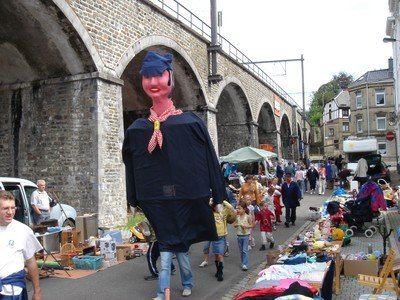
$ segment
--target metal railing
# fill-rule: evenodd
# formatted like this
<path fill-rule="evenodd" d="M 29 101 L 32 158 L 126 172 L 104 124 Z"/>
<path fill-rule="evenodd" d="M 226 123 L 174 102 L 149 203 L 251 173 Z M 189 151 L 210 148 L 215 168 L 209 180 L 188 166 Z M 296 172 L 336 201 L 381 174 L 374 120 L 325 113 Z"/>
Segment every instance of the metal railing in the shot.
<path fill-rule="evenodd" d="M 218 40 L 221 46 L 223 52 L 254 75 L 259 78 L 291 105 L 299 106 L 298 105 L 293 98 L 257 65 L 253 63 L 246 55 L 221 35 L 218 33 Z M 175 18 L 209 41 L 211 40 L 211 27 L 194 14 L 188 9 L 175 0 L 147 0 L 149 1 Z"/>

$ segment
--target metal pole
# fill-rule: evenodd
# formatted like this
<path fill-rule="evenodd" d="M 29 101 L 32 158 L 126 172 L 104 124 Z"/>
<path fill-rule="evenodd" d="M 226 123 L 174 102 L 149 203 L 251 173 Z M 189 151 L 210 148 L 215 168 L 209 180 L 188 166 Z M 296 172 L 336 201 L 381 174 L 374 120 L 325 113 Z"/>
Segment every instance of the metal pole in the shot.
<path fill-rule="evenodd" d="M 210 14 L 211 20 L 211 45 L 212 47 L 217 45 L 218 31 L 217 33 L 218 28 L 217 23 L 217 7 L 216 0 L 210 0 L 210 10 L 211 16 Z M 216 51 L 212 51 L 211 54 L 212 60 L 211 64 L 212 68 L 212 72 L 210 73 L 213 75 L 217 74 L 217 55 Z"/>
<path fill-rule="evenodd" d="M 303 54 L 301 54 L 301 69 L 302 87 L 302 96 L 303 114 L 303 135 L 304 151 L 303 156 L 304 158 L 306 154 L 308 158 L 308 155 L 306 147 L 307 138 L 306 135 L 306 122 L 305 103 L 305 97 L 304 78 L 304 61 Z"/>
<path fill-rule="evenodd" d="M 395 129 L 394 139 L 395 143 L 395 148 L 396 158 L 395 160 L 396 164 L 396 168 L 397 174 L 400 174 L 399 164 L 398 159 L 398 152 L 397 137 L 397 133 Z"/>

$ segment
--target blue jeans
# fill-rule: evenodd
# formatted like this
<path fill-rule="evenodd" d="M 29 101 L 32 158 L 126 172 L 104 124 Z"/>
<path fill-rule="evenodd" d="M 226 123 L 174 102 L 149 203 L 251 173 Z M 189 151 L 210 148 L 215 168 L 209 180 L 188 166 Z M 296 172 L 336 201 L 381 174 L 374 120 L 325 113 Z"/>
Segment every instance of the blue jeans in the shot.
<path fill-rule="evenodd" d="M 159 273 L 158 288 L 157 293 L 157 297 L 164 299 L 164 292 L 166 288 L 170 288 L 170 279 L 171 267 L 173 252 L 160 252 L 161 260 L 161 270 Z M 192 289 L 193 285 L 193 278 L 191 270 L 190 260 L 188 252 L 176 252 L 175 254 L 178 261 L 180 272 L 183 289 Z"/>
<path fill-rule="evenodd" d="M 303 197 L 305 192 L 305 184 L 304 180 L 297 180 L 297 183 L 301 192 L 301 196 Z"/>
<path fill-rule="evenodd" d="M 238 235 L 237 238 L 239 248 L 241 257 L 241 262 L 242 266 L 244 265 L 248 266 L 249 261 L 248 252 L 249 239 L 249 235 Z"/>

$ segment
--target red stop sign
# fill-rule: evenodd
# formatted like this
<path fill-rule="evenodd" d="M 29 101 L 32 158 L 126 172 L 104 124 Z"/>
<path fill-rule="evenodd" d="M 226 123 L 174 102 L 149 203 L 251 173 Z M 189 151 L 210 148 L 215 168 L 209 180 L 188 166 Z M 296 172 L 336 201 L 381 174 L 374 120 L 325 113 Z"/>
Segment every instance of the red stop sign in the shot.
<path fill-rule="evenodd" d="M 393 131 L 388 131 L 386 134 L 386 138 L 388 141 L 392 141 L 395 137 L 395 135 Z"/>

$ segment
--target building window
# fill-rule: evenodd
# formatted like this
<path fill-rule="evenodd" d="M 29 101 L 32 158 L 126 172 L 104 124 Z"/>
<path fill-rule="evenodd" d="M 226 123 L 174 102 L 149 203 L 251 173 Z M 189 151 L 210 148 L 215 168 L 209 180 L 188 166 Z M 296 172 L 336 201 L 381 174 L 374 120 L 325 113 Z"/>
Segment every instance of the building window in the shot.
<path fill-rule="evenodd" d="M 356 124 L 357 132 L 359 133 L 363 132 L 363 119 L 358 119 L 356 120 Z"/>
<path fill-rule="evenodd" d="M 376 118 L 377 126 L 377 130 L 380 131 L 385 131 L 386 129 L 386 117 L 378 117 Z"/>
<path fill-rule="evenodd" d="M 383 155 L 387 155 L 387 143 L 385 142 L 378 142 L 378 150 L 379 154 Z"/>
<path fill-rule="evenodd" d="M 334 128 L 329 128 L 329 136 L 334 136 Z"/>
<path fill-rule="evenodd" d="M 334 140 L 334 145 L 335 149 L 339 149 L 339 140 Z"/>
<path fill-rule="evenodd" d="M 356 92 L 356 107 L 357 109 L 362 108 L 362 93 L 360 92 Z"/>
<path fill-rule="evenodd" d="M 343 132 L 348 132 L 349 130 L 349 123 L 347 122 L 343 122 L 342 128 Z"/>
<path fill-rule="evenodd" d="M 349 115 L 349 110 L 347 109 L 342 109 L 342 116 L 344 117 L 348 117 Z"/>
<path fill-rule="evenodd" d="M 333 119 L 332 118 L 332 111 L 330 107 L 329 109 L 329 120 Z"/>
<path fill-rule="evenodd" d="M 376 104 L 377 106 L 381 106 L 385 105 L 385 90 L 383 89 L 378 89 L 380 90 L 375 90 L 375 94 Z"/>

